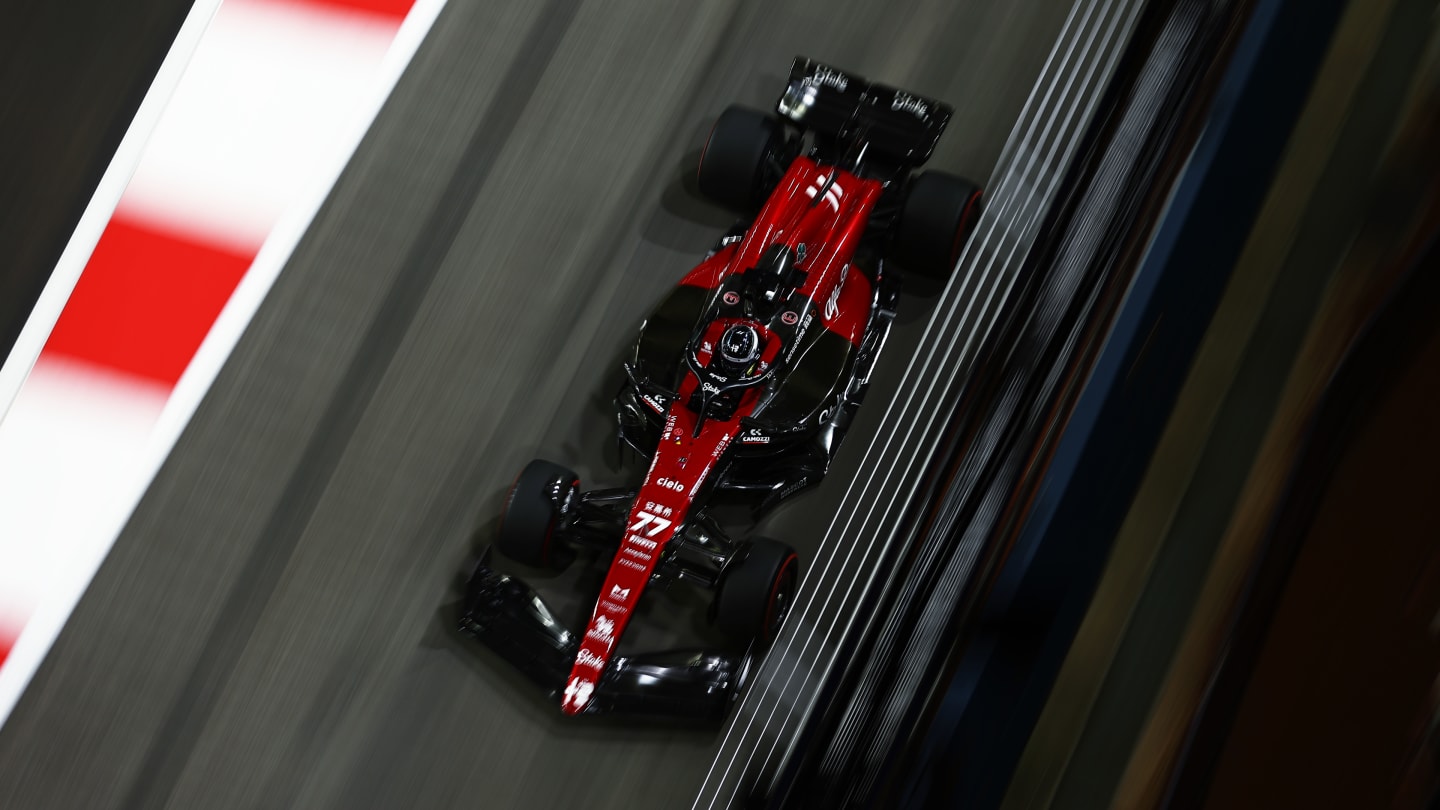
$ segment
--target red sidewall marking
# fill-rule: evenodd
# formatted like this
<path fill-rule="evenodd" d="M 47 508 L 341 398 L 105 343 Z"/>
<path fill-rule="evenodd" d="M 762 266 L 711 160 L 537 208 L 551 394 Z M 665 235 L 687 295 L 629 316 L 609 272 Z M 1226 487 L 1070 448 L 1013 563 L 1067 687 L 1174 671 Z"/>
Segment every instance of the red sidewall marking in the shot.
<path fill-rule="evenodd" d="M 766 612 L 763 631 L 768 641 L 772 635 L 771 625 L 775 608 L 775 601 L 781 586 L 786 578 L 786 572 L 799 561 L 797 555 L 791 553 L 783 562 L 772 586 L 772 590 L 767 603 Z"/>
<path fill-rule="evenodd" d="M 962 249 L 967 240 L 975 214 L 977 206 L 984 192 L 977 190 L 969 199 L 965 208 L 962 213 L 961 221 L 957 228 L 952 249 L 952 265 L 958 260 Z"/>
<path fill-rule="evenodd" d="M 117 216 L 109 222 L 43 350 L 60 354 L 173 386 L 182 374 L 252 262 L 253 255 L 218 248 L 128 222 Z"/>
<path fill-rule="evenodd" d="M 708 133 L 699 158 L 696 165 L 696 174 L 697 182 L 700 175 L 701 168 L 704 164 L 705 158 L 716 128 L 718 125 L 718 116 L 716 120 L 712 125 Z"/>
<path fill-rule="evenodd" d="M 505 518 L 510 510 L 516 493 L 521 476 L 523 475 L 524 468 L 517 474 L 507 493 L 502 510 L 499 523 L 497 527 L 497 536 L 503 533 L 505 524 Z"/>

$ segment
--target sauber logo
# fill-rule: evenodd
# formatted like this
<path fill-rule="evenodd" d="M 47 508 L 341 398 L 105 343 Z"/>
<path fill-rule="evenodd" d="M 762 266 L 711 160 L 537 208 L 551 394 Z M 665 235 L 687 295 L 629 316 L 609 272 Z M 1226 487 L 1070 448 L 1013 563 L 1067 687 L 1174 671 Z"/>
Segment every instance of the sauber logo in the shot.
<path fill-rule="evenodd" d="M 605 660 L 599 655 L 587 649 L 582 648 L 578 653 L 576 659 L 576 665 L 590 667 L 599 670 L 603 669 L 605 665 Z"/>
<path fill-rule="evenodd" d="M 838 183 L 831 183 L 829 187 L 825 192 L 824 201 L 830 205 L 837 213 L 840 209 L 840 202 L 843 196 L 843 190 Z M 816 184 L 809 186 L 806 191 L 807 197 L 814 198 L 820 192 L 824 185 L 823 182 L 816 181 Z"/>
<path fill-rule="evenodd" d="M 778 498 L 783 499 L 803 488 L 808 482 L 808 477 L 801 477 L 781 491 Z"/>

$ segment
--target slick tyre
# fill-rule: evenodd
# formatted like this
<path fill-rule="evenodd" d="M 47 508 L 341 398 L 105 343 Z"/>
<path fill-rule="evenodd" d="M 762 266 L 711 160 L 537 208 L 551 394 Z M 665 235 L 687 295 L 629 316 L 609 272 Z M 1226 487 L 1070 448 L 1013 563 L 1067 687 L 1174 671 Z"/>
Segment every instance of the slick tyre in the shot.
<path fill-rule="evenodd" d="M 708 198 L 735 211 L 743 213 L 753 211 L 764 199 L 772 180 L 770 163 L 778 157 L 785 144 L 783 125 L 775 118 L 753 109 L 730 105 L 714 123 L 701 154 L 697 176 L 698 189 Z"/>
<path fill-rule="evenodd" d="M 560 505 L 567 498 L 579 493 L 579 478 L 573 471 L 552 462 L 537 459 L 530 462 L 517 477 L 507 497 L 498 533 L 497 546 L 505 556 L 527 565 L 556 569 L 564 568 L 573 558 L 573 551 L 556 537 L 556 528 L 560 519 Z"/>
<path fill-rule="evenodd" d="M 722 631 L 737 639 L 753 639 L 761 645 L 768 644 L 776 636 L 794 601 L 799 579 L 798 555 L 791 546 L 766 538 L 759 538 L 751 544 L 744 558 L 733 564 L 721 584 L 715 602 L 715 622 Z"/>
<path fill-rule="evenodd" d="M 951 274 L 980 211 L 981 190 L 969 180 L 936 171 L 926 171 L 917 176 L 907 191 L 896 230 L 894 256 L 904 269 L 926 277 L 944 279 Z"/>

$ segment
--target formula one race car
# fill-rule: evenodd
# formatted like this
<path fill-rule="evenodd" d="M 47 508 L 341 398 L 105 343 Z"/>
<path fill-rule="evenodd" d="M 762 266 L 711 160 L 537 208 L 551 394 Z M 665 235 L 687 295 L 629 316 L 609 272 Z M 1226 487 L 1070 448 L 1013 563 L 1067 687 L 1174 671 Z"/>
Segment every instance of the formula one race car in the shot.
<path fill-rule="evenodd" d="M 796 60 L 774 116 L 732 105 L 717 119 L 701 156 L 697 187 L 713 200 L 749 215 L 662 301 L 642 327 L 616 400 L 619 439 L 651 460 L 640 487 L 582 492 L 577 474 L 557 464 L 536 459 L 519 474 L 506 503 L 496 545 L 505 556 L 533 566 L 564 568 L 584 546 L 612 560 L 586 629 L 579 635 L 565 628 L 531 587 L 490 567 L 488 551 L 469 579 L 460 625 L 550 691 L 566 714 L 620 710 L 719 717 L 725 714 L 750 665 L 783 623 L 799 584 L 799 557 L 788 545 L 764 537 L 738 541 L 726 532 L 709 508 L 714 495 L 750 497 L 758 514 L 822 479 L 857 409 L 895 314 L 899 287 L 885 256 L 909 272 L 941 277 L 951 272 L 978 212 L 980 191 L 966 180 L 936 172 L 911 173 L 929 158 L 953 111 L 948 106 L 801 58 Z M 714 591 L 711 617 L 743 653 L 676 651 L 619 657 L 615 647 L 648 583 L 687 580 Z"/>

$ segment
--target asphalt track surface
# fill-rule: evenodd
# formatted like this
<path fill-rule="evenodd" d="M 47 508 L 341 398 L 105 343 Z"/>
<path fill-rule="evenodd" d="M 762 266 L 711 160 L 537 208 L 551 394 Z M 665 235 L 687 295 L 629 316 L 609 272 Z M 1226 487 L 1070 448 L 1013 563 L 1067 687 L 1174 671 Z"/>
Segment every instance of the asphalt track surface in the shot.
<path fill-rule="evenodd" d="M 518 468 L 536 454 L 575 466 L 588 487 L 636 482 L 641 471 L 615 452 L 609 398 L 619 380 L 617 358 L 646 312 L 735 218 L 695 196 L 688 179 L 710 121 L 730 101 L 769 106 L 797 52 L 955 104 L 957 112 L 931 166 L 986 179 L 1070 8 L 1068 0 L 644 3 L 628 0 L 491 4 L 452 0 L 0 735 L 0 807 L 588 807 L 688 807 L 719 745 L 719 731 L 604 719 L 568 720 L 495 657 L 449 633 L 455 574 L 493 529 L 504 491 Z M 911 284 L 870 396 L 825 485 L 778 511 L 762 529 L 810 553 L 855 467 L 917 341 L 939 288 Z M 651 593 L 631 643 L 653 648 L 692 633 L 698 593 Z M 533 580 L 571 624 L 585 605 L 563 596 L 573 582 L 598 584 L 598 568 Z"/>

